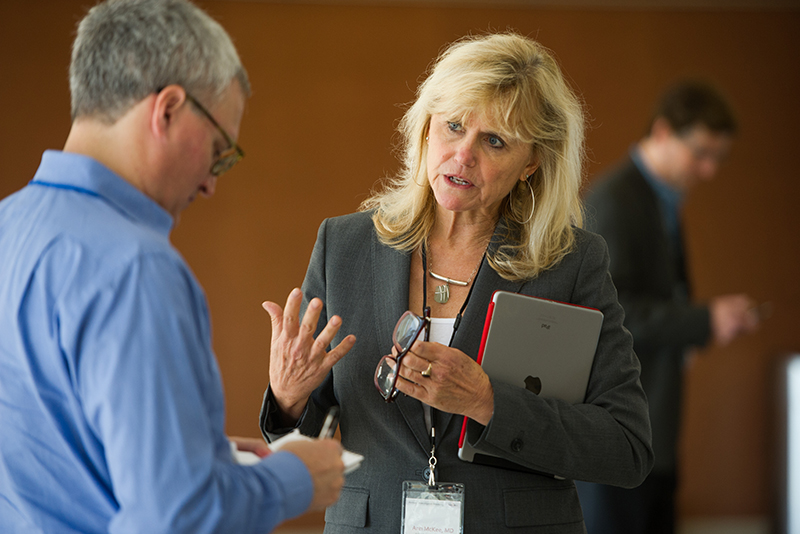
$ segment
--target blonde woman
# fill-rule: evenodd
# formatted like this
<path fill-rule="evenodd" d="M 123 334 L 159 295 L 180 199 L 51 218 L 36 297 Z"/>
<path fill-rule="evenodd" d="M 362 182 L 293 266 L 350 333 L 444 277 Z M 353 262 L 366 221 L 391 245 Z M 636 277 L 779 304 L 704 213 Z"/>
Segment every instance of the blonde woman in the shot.
<path fill-rule="evenodd" d="M 464 485 L 464 531 L 476 533 L 492 532 L 583 533 L 585 529 L 573 478 L 631 487 L 643 481 L 653 463 L 646 399 L 639 382 L 639 367 L 608 270 L 608 255 L 602 238 L 581 229 L 580 183 L 584 125 L 581 108 L 548 50 L 528 38 L 511 33 L 466 38 L 453 44 L 439 57 L 399 127 L 404 141 L 403 172 L 365 202 L 360 212 L 324 221 L 320 229 L 302 291 L 292 292 L 283 311 L 276 303 L 264 303 L 273 320 L 273 351 L 270 364 L 270 382 L 262 408 L 261 427 L 269 440 L 297 427 L 305 434 L 316 435 L 330 406 L 339 406 L 343 446 L 366 456 L 362 467 L 348 476 L 340 501 L 326 511 L 326 533 L 398 532 L 410 509 L 404 506 L 403 481 L 428 481 L 430 460 L 435 456 L 435 478 Z M 584 403 L 575 405 L 541 398 L 523 389 L 491 380 L 476 362 L 487 306 L 498 289 L 601 309 L 605 318 Z M 402 360 L 394 402 L 385 402 L 372 383 L 376 370 L 392 347 L 393 327 L 407 309 L 420 316 L 428 306 L 431 319 L 428 341 L 418 340 Z M 468 418 L 475 446 L 530 468 L 524 471 L 467 463 L 456 457 L 462 417 Z M 309 359 L 292 356 L 331 320 L 329 328 L 344 326 L 333 338 L 333 350 L 318 346 Z"/>

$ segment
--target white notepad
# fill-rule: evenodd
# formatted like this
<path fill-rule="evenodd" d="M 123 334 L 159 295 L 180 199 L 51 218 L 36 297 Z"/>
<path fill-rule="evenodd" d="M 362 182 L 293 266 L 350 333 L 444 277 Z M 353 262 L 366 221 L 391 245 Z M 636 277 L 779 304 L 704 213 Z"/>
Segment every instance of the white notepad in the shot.
<path fill-rule="evenodd" d="M 285 444 L 299 440 L 310 441 L 314 439 L 300 433 L 298 429 L 294 430 L 269 444 L 271 451 L 275 452 L 281 449 Z M 235 462 L 244 465 L 252 465 L 259 462 L 263 459 L 251 452 L 237 450 L 235 443 L 231 442 L 232 454 Z M 344 449 L 341 457 L 345 466 L 345 475 L 359 468 L 364 458 L 364 456 Z"/>

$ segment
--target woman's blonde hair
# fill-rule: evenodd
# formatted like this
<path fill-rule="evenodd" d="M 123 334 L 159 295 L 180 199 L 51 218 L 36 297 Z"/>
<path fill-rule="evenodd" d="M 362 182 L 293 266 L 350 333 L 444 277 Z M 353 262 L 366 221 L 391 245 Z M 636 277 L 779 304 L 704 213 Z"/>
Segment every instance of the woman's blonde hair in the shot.
<path fill-rule="evenodd" d="M 496 248 L 490 247 L 489 261 L 494 270 L 508 280 L 530 279 L 558 263 L 574 246 L 573 226 L 582 226 L 580 193 L 584 144 L 584 123 L 582 105 L 567 85 L 555 60 L 547 50 L 535 41 L 514 33 L 465 37 L 449 46 L 436 61 L 429 76 L 418 88 L 416 101 L 407 111 L 399 125 L 403 166 L 397 177 L 388 180 L 383 190 L 372 194 L 361 206 L 361 210 L 374 210 L 373 219 L 380 240 L 395 249 L 413 251 L 425 242 L 433 226 L 435 217 L 435 199 L 427 177 L 427 134 L 432 114 L 444 114 L 448 120 L 463 120 L 477 112 L 498 122 L 492 126 L 502 136 L 529 144 L 540 167 L 525 181 L 520 181 L 501 204 L 500 213 L 505 244 Z"/>

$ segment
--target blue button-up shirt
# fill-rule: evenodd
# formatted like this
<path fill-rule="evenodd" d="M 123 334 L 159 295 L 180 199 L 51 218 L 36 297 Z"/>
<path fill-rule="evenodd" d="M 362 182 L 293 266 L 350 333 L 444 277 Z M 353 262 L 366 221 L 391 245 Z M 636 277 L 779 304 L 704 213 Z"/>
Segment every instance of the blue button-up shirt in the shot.
<path fill-rule="evenodd" d="M 264 532 L 306 510 L 312 499 L 312 480 L 301 460 L 289 453 L 274 453 L 252 467 L 235 464 L 224 431 L 224 401 L 219 370 L 212 350 L 209 318 L 205 295 L 185 262 L 168 241 L 173 218 L 156 203 L 94 159 L 48 150 L 31 184 L 0 202 L 0 532 L 237 532 Z"/>

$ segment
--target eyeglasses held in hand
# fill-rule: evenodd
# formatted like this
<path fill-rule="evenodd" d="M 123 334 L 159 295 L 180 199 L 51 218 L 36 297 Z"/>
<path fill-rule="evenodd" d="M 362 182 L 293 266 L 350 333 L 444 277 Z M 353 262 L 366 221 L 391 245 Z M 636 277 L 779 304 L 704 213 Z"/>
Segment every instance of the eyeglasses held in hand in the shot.
<path fill-rule="evenodd" d="M 381 359 L 375 371 L 374 382 L 376 387 L 386 402 L 394 401 L 398 393 L 396 386 L 399 374 L 399 369 L 403 359 L 419 336 L 430 325 L 429 309 L 425 308 L 425 317 L 421 317 L 408 310 L 399 319 L 394 329 L 392 339 L 397 355 L 393 357 L 388 355 Z"/>

